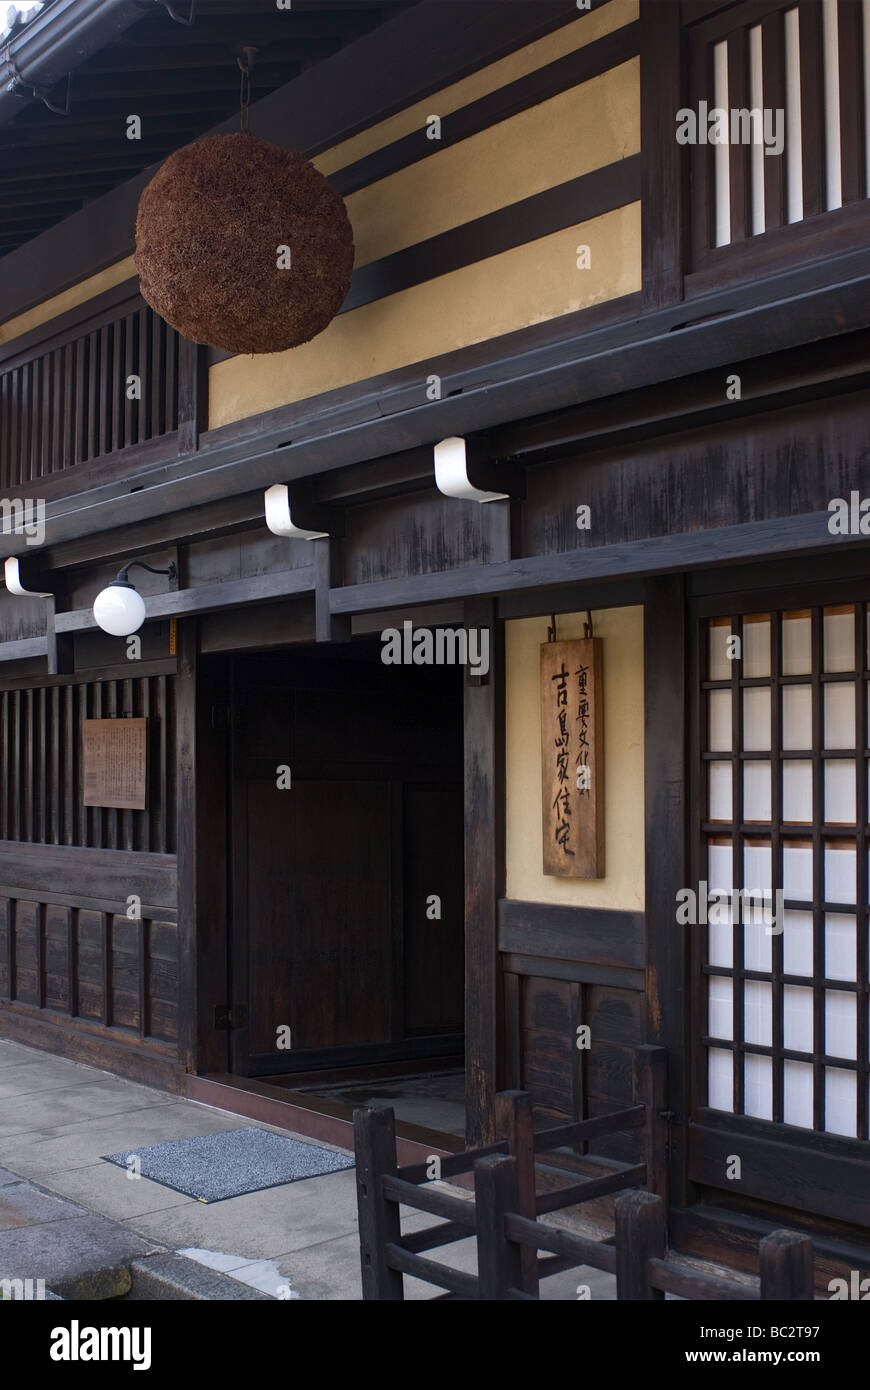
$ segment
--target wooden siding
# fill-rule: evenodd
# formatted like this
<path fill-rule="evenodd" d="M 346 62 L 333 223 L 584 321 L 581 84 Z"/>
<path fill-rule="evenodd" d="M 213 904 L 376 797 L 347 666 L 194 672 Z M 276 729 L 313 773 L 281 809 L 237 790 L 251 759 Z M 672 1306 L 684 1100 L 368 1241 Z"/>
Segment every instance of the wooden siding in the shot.
<path fill-rule="evenodd" d="M 174 850 L 173 716 L 170 677 L 155 676 L 37 687 L 0 692 L 0 758 L 4 776 L 0 792 L 0 840 L 168 854 Z M 149 718 L 150 783 L 148 809 L 140 811 L 83 806 L 82 750 L 85 719 L 143 717 Z"/>

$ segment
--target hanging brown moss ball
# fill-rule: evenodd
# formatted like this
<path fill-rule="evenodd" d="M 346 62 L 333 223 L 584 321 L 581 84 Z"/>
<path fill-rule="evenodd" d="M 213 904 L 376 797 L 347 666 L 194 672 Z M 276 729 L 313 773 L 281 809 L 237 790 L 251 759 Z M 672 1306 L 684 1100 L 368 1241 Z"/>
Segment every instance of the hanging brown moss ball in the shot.
<path fill-rule="evenodd" d="M 135 259 L 143 297 L 168 323 L 192 341 L 238 353 L 264 353 L 280 351 L 309 341 L 329 325 L 348 293 L 354 254 L 352 228 L 342 199 L 304 156 L 244 132 L 199 139 L 170 155 L 143 191 L 138 206 Z"/>

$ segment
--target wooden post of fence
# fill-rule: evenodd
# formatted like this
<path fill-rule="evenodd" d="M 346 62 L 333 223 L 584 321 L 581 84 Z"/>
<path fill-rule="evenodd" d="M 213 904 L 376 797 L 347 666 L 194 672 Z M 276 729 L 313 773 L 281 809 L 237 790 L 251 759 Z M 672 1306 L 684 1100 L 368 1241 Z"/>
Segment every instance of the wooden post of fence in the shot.
<path fill-rule="evenodd" d="M 521 1215 L 533 1221 L 536 1219 L 536 1188 L 532 1099 L 529 1092 L 510 1090 L 497 1093 L 495 1103 L 496 1137 L 507 1142 L 509 1155 L 516 1159 L 517 1173 L 518 1205 L 514 1209 Z M 520 1249 L 521 1289 L 537 1297 L 539 1288 L 537 1267 L 538 1251 L 523 1245 Z"/>
<path fill-rule="evenodd" d="M 614 1204 L 615 1215 L 617 1300 L 656 1301 L 664 1299 L 663 1291 L 650 1287 L 647 1269 L 648 1259 L 664 1257 L 666 1210 L 662 1198 L 650 1192 L 639 1189 L 632 1189 L 617 1195 Z"/>
<path fill-rule="evenodd" d="M 384 1199 L 381 1183 L 383 1176 L 396 1174 L 397 1164 L 394 1111 L 389 1107 L 358 1109 L 354 1114 L 355 1149 L 363 1298 L 369 1300 L 402 1301 L 404 1297 L 403 1275 L 386 1264 L 386 1245 L 401 1240 L 400 1212 L 398 1204 Z"/>
<path fill-rule="evenodd" d="M 510 1288 L 519 1288 L 522 1276 L 519 1245 L 507 1239 L 505 1232 L 505 1214 L 518 1211 L 517 1160 L 509 1156 L 491 1156 L 475 1161 L 474 1170 L 477 1237 L 479 1299 L 489 1301 L 506 1300 Z"/>
<path fill-rule="evenodd" d="M 759 1244 L 760 1276 L 760 1299 L 766 1301 L 814 1301 L 813 1241 L 809 1236 L 786 1230 L 777 1230 L 764 1237 Z"/>
<path fill-rule="evenodd" d="M 668 1194 L 667 1050 L 661 1047 L 644 1045 L 636 1049 L 634 1055 L 634 1086 L 635 1104 L 644 1104 L 647 1112 L 643 1132 L 643 1158 L 647 1168 L 647 1190 L 661 1197 L 667 1213 Z"/>

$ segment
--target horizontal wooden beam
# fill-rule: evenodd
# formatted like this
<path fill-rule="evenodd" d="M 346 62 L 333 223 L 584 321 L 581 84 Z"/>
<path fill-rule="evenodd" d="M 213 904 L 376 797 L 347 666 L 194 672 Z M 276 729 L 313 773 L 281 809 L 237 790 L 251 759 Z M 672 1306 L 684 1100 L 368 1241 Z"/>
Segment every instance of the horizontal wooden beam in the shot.
<path fill-rule="evenodd" d="M 240 489 L 251 491 L 419 447 L 453 434 L 465 436 L 516 420 L 518 400 L 529 417 L 720 366 L 729 368 L 753 352 L 764 355 L 870 328 L 870 252 L 861 250 L 825 263 L 812 263 L 759 285 L 743 285 L 712 293 L 690 305 L 679 304 L 638 317 L 636 295 L 432 359 L 425 370 L 436 371 L 451 388 L 440 401 L 426 401 L 419 367 L 413 366 L 206 433 L 196 456 L 162 462 L 137 474 L 138 491 L 131 491 L 128 476 L 48 504 L 47 533 L 50 545 L 219 500 Z M 617 573 L 590 550 L 571 558 L 573 570 L 588 577 Z M 559 582 L 553 567 L 519 580 L 519 587 Z M 481 582 L 480 593 L 501 591 L 497 566 Z M 9 536 L 7 554 L 23 551 L 26 537 Z M 449 576 L 429 576 L 416 582 L 455 587 Z M 708 542 L 687 540 L 687 561 Z M 642 563 L 612 546 L 607 553 L 632 563 Z M 521 570 L 504 572 L 504 584 L 512 588 Z M 336 602 L 354 604 L 354 595 L 348 591 Z"/>
<path fill-rule="evenodd" d="M 619 967 L 643 968 L 646 964 L 643 912 L 566 906 L 517 900 L 503 899 L 499 901 L 499 950 L 527 955 Z"/>
<path fill-rule="evenodd" d="M 247 604 L 265 602 L 281 597 L 315 591 L 316 567 L 313 563 L 295 569 L 184 589 L 145 598 L 146 610 L 146 621 L 157 618 L 184 616 Z M 93 630 L 98 627 L 91 608 L 58 613 L 56 617 L 56 629 L 59 634 Z"/>
<path fill-rule="evenodd" d="M 774 555 L 805 554 L 855 546 L 854 540 L 837 540 L 828 530 L 829 513 L 825 511 L 795 516 L 791 515 L 725 527 L 609 545 L 603 545 L 504 562 L 348 586 L 331 590 L 330 606 L 332 613 L 360 613 L 415 603 L 427 603 L 456 597 L 500 594 L 555 585 L 573 585 L 634 574 L 657 575 L 727 564 L 752 558 L 765 559 Z"/>

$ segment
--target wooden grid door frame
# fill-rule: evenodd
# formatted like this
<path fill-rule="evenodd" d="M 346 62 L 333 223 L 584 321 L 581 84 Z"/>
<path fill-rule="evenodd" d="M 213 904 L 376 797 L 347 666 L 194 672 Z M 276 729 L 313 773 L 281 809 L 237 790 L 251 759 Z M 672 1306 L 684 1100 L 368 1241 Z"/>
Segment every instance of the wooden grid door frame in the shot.
<path fill-rule="evenodd" d="M 806 901 L 784 898 L 785 910 L 812 914 L 812 975 L 806 978 L 784 970 L 784 934 L 771 934 L 770 969 L 759 971 L 745 966 L 743 926 L 734 925 L 731 967 L 709 963 L 709 928 L 688 925 L 687 960 L 691 979 L 689 1015 L 690 1179 L 861 1225 L 870 1225 L 870 1201 L 845 1199 L 858 1160 L 866 1175 L 870 1076 L 870 975 L 868 971 L 868 849 L 868 683 L 870 676 L 867 629 L 870 579 L 778 589 L 747 591 L 693 600 L 690 606 L 690 649 L 689 886 L 696 888 L 708 878 L 707 846 L 717 831 L 708 817 L 708 763 L 731 762 L 731 818 L 718 833 L 732 841 L 733 888 L 756 886 L 742 883 L 746 840 L 769 840 L 772 888 L 783 887 L 783 848 L 798 837 L 812 842 L 812 897 Z M 729 681 L 711 681 L 707 638 L 711 619 L 729 619 L 729 631 L 742 638 L 746 616 L 771 614 L 769 676 L 745 676 L 743 662 L 734 661 Z M 851 991 L 856 995 L 855 1060 L 824 1052 L 826 998 L 830 990 Z M 857 1072 L 855 1137 L 825 1129 L 825 1085 L 827 1069 Z M 855 690 L 855 749 L 825 747 L 825 687 L 850 682 Z M 824 671 L 824 612 L 845 605 L 854 605 L 854 670 Z M 825 821 L 825 762 L 851 758 L 855 766 L 855 825 Z M 837 912 L 855 918 L 855 980 L 825 976 L 826 917 Z M 783 748 L 783 689 L 790 685 L 812 687 L 812 748 Z M 851 841 L 856 845 L 854 905 L 825 899 L 826 843 Z M 783 762 L 812 761 L 812 822 L 805 824 L 783 820 Z M 803 1128 L 784 1120 L 784 1072 L 790 1061 L 812 1065 L 813 1128 Z M 782 614 L 811 613 L 811 664 L 808 672 L 791 675 L 782 669 Z M 812 989 L 812 1052 L 784 1047 L 784 991 L 803 987 Z M 744 1114 L 744 1059 L 747 1054 L 771 1058 L 771 1117 L 763 1118 Z M 745 690 L 770 689 L 770 751 L 746 751 L 742 723 Z M 744 820 L 742 767 L 754 759 L 770 762 L 770 822 Z M 771 1045 L 745 1040 L 743 1025 L 746 982 L 771 986 Z M 711 1109 L 708 1103 L 708 1057 L 711 1046 L 734 1054 L 733 1111 Z M 732 979 L 733 1027 L 731 1042 L 708 1032 L 708 979 L 712 976 Z M 731 690 L 731 751 L 709 748 L 708 691 Z M 767 1181 L 751 1172 L 747 1181 L 730 1182 L 720 1167 L 725 1152 L 740 1154 L 748 1147 L 750 1168 L 779 1154 L 782 1168 Z"/>

